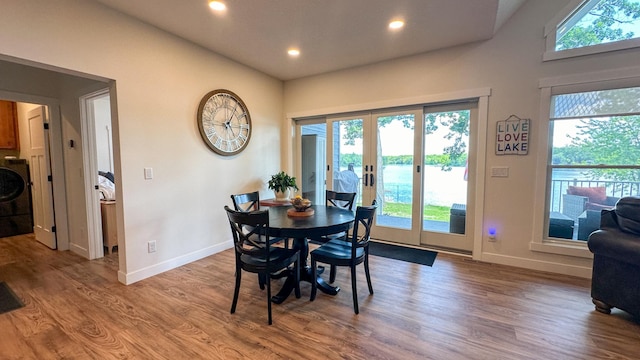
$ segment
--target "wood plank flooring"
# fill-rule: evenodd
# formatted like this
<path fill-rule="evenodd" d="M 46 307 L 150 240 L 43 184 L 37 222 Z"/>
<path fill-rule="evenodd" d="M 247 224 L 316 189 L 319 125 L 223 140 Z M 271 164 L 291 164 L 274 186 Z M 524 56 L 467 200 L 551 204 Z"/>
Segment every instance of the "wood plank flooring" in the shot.
<path fill-rule="evenodd" d="M 292 296 L 282 304 L 273 306 L 274 325 L 267 326 L 266 293 L 259 290 L 256 276 L 244 273 L 237 311 L 233 315 L 229 313 L 234 283 L 233 252 L 229 250 L 128 286 L 117 283 L 117 253 L 90 262 L 69 252 L 50 251 L 27 235 L 0 239 L 0 276 L 27 305 L 23 308 L 0 315 L 0 359 L 637 359 L 640 355 L 640 322 L 615 308 L 611 316 L 595 312 L 589 293 L 589 280 L 477 262 L 458 256 L 440 254 L 432 267 L 377 257 L 371 259 L 372 278 L 375 294 L 369 297 L 363 270 L 359 268 L 360 315 L 353 314 L 349 272 L 339 268 L 336 281 L 343 289 L 334 297 L 320 293 L 314 302 L 309 302 L 310 284 L 303 283 L 301 300 Z M 278 290 L 283 280 L 273 280 L 273 289 Z"/>

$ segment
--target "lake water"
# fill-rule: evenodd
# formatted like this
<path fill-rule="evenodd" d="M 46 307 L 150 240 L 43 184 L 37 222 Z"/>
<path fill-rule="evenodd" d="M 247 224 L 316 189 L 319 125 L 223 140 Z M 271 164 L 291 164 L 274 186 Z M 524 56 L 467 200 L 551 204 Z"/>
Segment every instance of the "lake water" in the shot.
<path fill-rule="evenodd" d="M 441 171 L 440 166 L 426 166 L 423 171 L 424 179 L 424 195 L 425 203 L 435 205 L 450 206 L 454 203 L 459 203 L 466 204 L 466 193 L 467 181 L 464 180 L 464 175 L 465 167 L 453 167 L 451 171 Z M 388 165 L 383 168 L 384 192 L 387 201 L 408 203 L 411 202 L 413 169 L 413 165 Z M 356 171 L 359 177 L 362 176 Z"/>

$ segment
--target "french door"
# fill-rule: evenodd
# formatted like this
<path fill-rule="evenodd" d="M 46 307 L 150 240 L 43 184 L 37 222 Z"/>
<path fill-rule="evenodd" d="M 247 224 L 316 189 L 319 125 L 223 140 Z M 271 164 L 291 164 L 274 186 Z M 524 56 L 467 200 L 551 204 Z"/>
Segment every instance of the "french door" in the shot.
<path fill-rule="evenodd" d="M 472 250 L 473 240 L 467 224 L 472 224 L 472 214 L 467 210 L 473 186 L 467 179 L 469 148 L 469 134 L 476 112 L 476 103 L 460 103 L 455 105 L 418 107 L 388 111 L 375 111 L 345 116 L 329 116 L 324 124 L 307 125 L 301 126 L 302 137 L 320 137 L 326 145 L 326 175 L 315 184 L 322 182 L 327 189 L 343 192 L 357 192 L 356 205 L 370 205 L 375 199 L 378 209 L 372 230 L 372 238 L 413 246 L 426 245 L 468 252 Z M 310 193 L 316 189 L 308 188 Z M 302 159 L 306 152 L 303 148 Z"/>

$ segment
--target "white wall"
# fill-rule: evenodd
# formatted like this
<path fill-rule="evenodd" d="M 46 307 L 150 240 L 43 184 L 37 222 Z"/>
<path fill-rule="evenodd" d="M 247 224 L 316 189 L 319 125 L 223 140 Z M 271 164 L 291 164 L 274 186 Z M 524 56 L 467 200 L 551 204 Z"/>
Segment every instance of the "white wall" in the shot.
<path fill-rule="evenodd" d="M 544 26 L 567 4 L 569 0 L 528 0 L 491 40 L 431 53 L 289 82 L 285 82 L 285 114 L 321 114 L 323 110 L 400 99 L 457 92 L 470 89 L 491 88 L 489 105 L 486 153 L 478 156 L 485 156 L 487 168 L 494 166 L 506 166 L 510 167 L 509 178 L 491 178 L 489 171 L 485 179 L 484 224 L 499 224 L 498 242 L 488 242 L 485 234 L 476 234 L 482 237 L 482 260 L 590 277 L 591 259 L 535 252 L 528 249 L 533 236 L 534 198 L 534 184 L 541 175 L 536 173 L 538 141 L 547 135 L 536 133 L 540 109 L 540 93 L 538 82 L 540 78 L 570 74 L 576 74 L 637 65 L 640 59 L 640 49 L 542 63 L 542 54 L 545 48 L 543 33 Z M 530 153 L 526 156 L 495 156 L 496 122 L 507 118 L 512 114 L 532 120 L 533 128 L 530 141 Z"/>
<path fill-rule="evenodd" d="M 231 193 L 259 189 L 266 192 L 265 180 L 280 167 L 280 137 L 283 99 L 281 82 L 148 26 L 87 1 L 29 1 L 4 3 L 0 15 L 0 54 L 115 80 L 116 107 L 113 124 L 115 169 L 119 203 L 117 207 L 121 282 L 130 283 L 229 247 L 230 235 L 223 210 Z M 210 151 L 201 140 L 195 120 L 198 103 L 204 94 L 216 88 L 226 88 L 238 94 L 249 107 L 255 131 L 246 150 L 237 156 L 229 158 L 221 157 Z M 71 111 L 63 117 L 65 141 L 80 134 L 78 111 Z M 75 173 L 82 168 L 77 157 L 65 153 L 72 158 L 66 165 Z M 155 177 L 151 180 L 144 180 L 143 167 L 153 167 Z M 70 229 L 83 226 L 81 216 L 77 215 L 70 220 Z M 147 253 L 147 243 L 150 239 L 157 241 L 157 253 Z M 75 188 L 83 186 L 78 176 L 69 180 Z M 69 198 L 83 198 L 70 191 Z M 74 107 L 71 101 L 60 106 Z"/>

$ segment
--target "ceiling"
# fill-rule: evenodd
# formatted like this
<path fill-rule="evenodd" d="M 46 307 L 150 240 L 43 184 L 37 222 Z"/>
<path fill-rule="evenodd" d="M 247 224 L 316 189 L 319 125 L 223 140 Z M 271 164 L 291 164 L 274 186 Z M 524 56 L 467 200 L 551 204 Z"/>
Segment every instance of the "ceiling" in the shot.
<path fill-rule="evenodd" d="M 468 43 L 490 39 L 500 27 L 527 0 L 270 0 L 224 0 L 228 8 L 222 13 L 216 13 L 208 7 L 208 0 L 93 0 L 178 36 L 240 63 L 282 80 L 290 80 L 427 52 Z M 393 19 L 403 19 L 406 26 L 398 31 L 390 31 L 387 24 Z M 286 54 L 289 47 L 298 47 L 301 53 L 296 59 Z"/>

